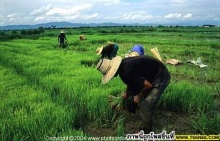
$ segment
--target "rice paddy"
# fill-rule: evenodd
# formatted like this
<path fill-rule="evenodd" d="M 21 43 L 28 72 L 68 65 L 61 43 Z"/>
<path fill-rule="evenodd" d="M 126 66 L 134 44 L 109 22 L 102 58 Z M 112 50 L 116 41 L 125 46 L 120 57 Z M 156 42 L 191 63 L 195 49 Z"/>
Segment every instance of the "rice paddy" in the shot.
<path fill-rule="evenodd" d="M 0 140 L 5 141 L 11 140 L 15 141 L 19 140 L 45 140 L 45 137 L 74 136 L 125 136 L 129 132 L 126 127 L 130 120 L 126 114 L 114 111 L 109 104 L 108 99 L 109 95 L 119 96 L 124 91 L 126 86 L 123 84 L 119 77 L 114 78 L 108 83 L 104 85 L 101 84 L 101 75 L 96 69 L 96 64 L 100 57 L 96 55 L 95 49 L 103 45 L 107 45 L 107 41 L 111 41 L 117 43 L 119 47 L 118 55 L 123 56 L 136 44 L 140 44 L 144 46 L 146 55 L 154 56 L 149 52 L 151 48 L 157 47 L 163 60 L 174 58 L 181 60 L 183 64 L 176 66 L 166 64 L 171 74 L 171 83 L 165 91 L 158 104 L 156 110 L 156 123 L 154 127 L 154 131 L 159 133 L 165 130 L 168 132 L 175 130 L 176 134 L 219 134 L 220 128 L 220 62 L 220 28 L 214 27 L 207 28 L 201 27 L 99 27 L 88 28 L 80 28 L 64 29 L 68 40 L 68 44 L 67 48 L 58 48 L 57 37 L 59 33 L 60 29 L 45 29 L 45 32 L 36 37 L 32 38 L 23 37 L 16 39 L 0 41 L 0 129 Z M 187 62 L 189 60 L 195 60 L 200 57 L 208 67 L 202 68 Z M 79 41 L 79 35 L 86 35 L 87 40 Z M 3 31 L 10 35 L 10 31 Z M 97 132 L 91 132 L 94 128 Z M 165 113 L 165 117 L 161 116 Z"/>

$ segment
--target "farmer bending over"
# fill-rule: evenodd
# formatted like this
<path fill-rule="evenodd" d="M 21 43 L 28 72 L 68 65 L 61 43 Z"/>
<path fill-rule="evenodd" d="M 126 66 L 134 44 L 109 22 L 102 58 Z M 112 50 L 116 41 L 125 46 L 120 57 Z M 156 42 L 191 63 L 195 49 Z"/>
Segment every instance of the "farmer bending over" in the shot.
<path fill-rule="evenodd" d="M 113 43 L 108 41 L 109 44 L 107 46 L 103 47 L 104 46 L 97 48 L 96 53 L 98 54 L 96 55 L 102 54 L 101 57 L 102 58 L 106 58 L 111 59 L 115 57 L 119 48 L 117 44 Z"/>
<path fill-rule="evenodd" d="M 164 91 L 168 85 L 170 81 L 170 75 L 165 65 L 158 60 L 152 57 L 148 56 L 141 56 L 125 58 L 123 59 L 119 56 L 118 56 L 111 60 L 107 59 L 100 59 L 97 65 L 97 69 L 102 73 L 102 83 L 104 84 L 114 77 L 118 75 L 125 84 L 126 84 L 127 88 L 123 96 L 124 98 L 133 99 L 130 103 L 130 109 L 136 109 L 136 105 L 140 105 L 140 115 L 142 123 L 139 128 L 139 130 L 143 130 L 146 134 L 152 131 L 153 120 L 153 116 L 156 105 L 159 99 Z"/>
<path fill-rule="evenodd" d="M 127 54 L 126 53 L 125 57 L 129 57 L 140 56 L 144 55 L 144 50 L 143 46 L 136 44 L 138 45 L 133 46 L 132 50 Z"/>

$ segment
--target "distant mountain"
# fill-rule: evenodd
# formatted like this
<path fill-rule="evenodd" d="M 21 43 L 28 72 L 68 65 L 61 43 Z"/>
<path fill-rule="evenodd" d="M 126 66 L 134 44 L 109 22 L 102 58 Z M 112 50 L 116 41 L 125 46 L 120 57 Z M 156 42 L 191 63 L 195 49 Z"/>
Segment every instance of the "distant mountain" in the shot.
<path fill-rule="evenodd" d="M 50 23 L 45 23 L 33 25 L 12 25 L 4 26 L 0 26 L 0 30 L 6 30 L 23 29 L 35 29 L 40 27 L 47 28 L 52 27 L 50 28 L 54 27 L 56 28 L 73 27 L 88 27 L 105 26 L 121 26 L 124 24 L 110 23 L 91 23 L 87 24 L 79 23 L 61 22 L 48 22 Z"/>
<path fill-rule="evenodd" d="M 87 23 L 89 24 L 83 23 L 78 23 L 62 22 L 48 22 L 50 23 L 45 23 L 33 25 L 14 25 L 0 26 L 0 30 L 7 30 L 24 29 L 36 29 L 40 27 L 47 28 L 51 28 L 49 27 L 53 28 L 53 27 L 57 28 L 61 28 L 76 27 L 89 27 L 106 26 L 125 26 L 123 25 L 128 26 L 144 26 L 148 25 L 146 26 L 157 25 L 155 24 L 146 24 L 132 23 L 128 24 L 112 23 L 113 22 L 105 23 Z"/>
<path fill-rule="evenodd" d="M 121 23 L 111 23 L 113 22 L 105 23 L 87 23 L 89 24 L 83 23 L 79 23 L 61 22 L 48 22 L 50 23 L 45 23 L 33 25 L 16 25 L 0 26 L 0 30 L 7 30 L 24 29 L 36 29 L 40 27 L 47 28 L 53 28 L 53 27 L 57 28 L 80 27 L 89 27 L 106 26 L 139 26 L 156 26 L 160 25 L 167 26 L 178 26 L 176 25 L 183 26 L 202 26 L 202 24 L 198 23 L 196 23 L 190 24 L 186 22 L 187 23 L 168 23 L 158 24 L 148 23 L 144 24 L 136 23 L 129 23 L 125 24 Z M 216 25 L 218 25 L 217 23 Z"/>

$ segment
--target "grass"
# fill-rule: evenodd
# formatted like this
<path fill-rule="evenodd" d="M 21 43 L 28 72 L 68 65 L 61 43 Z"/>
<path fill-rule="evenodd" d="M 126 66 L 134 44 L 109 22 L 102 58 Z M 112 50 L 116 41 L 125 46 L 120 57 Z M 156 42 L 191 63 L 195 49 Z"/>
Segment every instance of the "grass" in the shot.
<path fill-rule="evenodd" d="M 96 69 L 96 64 L 100 56 L 96 55 L 95 51 L 97 47 L 107 44 L 107 40 L 115 42 L 119 45 L 118 55 L 124 56 L 131 48 L 134 44 L 142 44 L 145 49 L 145 53 L 152 56 L 149 50 L 154 47 L 157 46 L 163 59 L 177 58 L 184 62 L 179 66 L 167 65 L 172 77 L 171 83 L 162 96 L 156 109 L 170 111 L 187 115 L 185 122 L 190 124 L 194 131 L 192 134 L 196 133 L 207 134 L 217 134 L 220 125 L 219 112 L 219 94 L 220 66 L 218 62 L 220 58 L 219 41 L 219 28 L 176 28 L 172 29 L 166 28 L 125 27 L 105 28 L 98 27 L 96 28 L 86 28 L 66 29 L 68 41 L 68 47 L 64 49 L 57 48 L 57 34 L 60 31 L 56 29 L 50 30 L 46 30 L 39 39 L 34 40 L 28 39 L 17 39 L 9 41 L 0 42 L 0 88 L 1 101 L 0 120 L 0 140 L 41 140 L 51 136 L 78 135 L 86 136 L 82 129 L 86 120 L 99 126 L 113 128 L 118 136 L 122 136 L 125 132 L 124 125 L 125 121 L 123 115 L 117 117 L 109 105 L 107 98 L 110 94 L 117 96 L 125 90 L 125 86 L 119 78 L 113 78 L 110 82 L 105 85 L 101 84 L 101 75 Z M 195 60 L 200 56 L 203 62 L 208 65 L 208 68 L 202 68 L 186 62 L 189 60 Z M 78 35 L 85 34 L 88 40 L 79 41 Z M 169 127 L 174 126 L 170 122 Z"/>

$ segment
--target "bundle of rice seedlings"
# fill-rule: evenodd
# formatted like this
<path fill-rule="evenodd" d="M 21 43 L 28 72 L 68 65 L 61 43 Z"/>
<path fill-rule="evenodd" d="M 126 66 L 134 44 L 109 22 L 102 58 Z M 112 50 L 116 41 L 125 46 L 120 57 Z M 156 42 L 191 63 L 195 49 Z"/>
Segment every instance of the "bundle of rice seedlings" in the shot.
<path fill-rule="evenodd" d="M 110 95 L 108 96 L 108 100 L 112 108 L 112 109 L 119 110 L 123 109 L 123 103 L 124 99 L 120 96 L 116 96 Z"/>
<path fill-rule="evenodd" d="M 157 47 L 155 48 L 150 49 L 151 53 L 159 60 L 162 62 L 162 59 L 158 50 Z"/>

